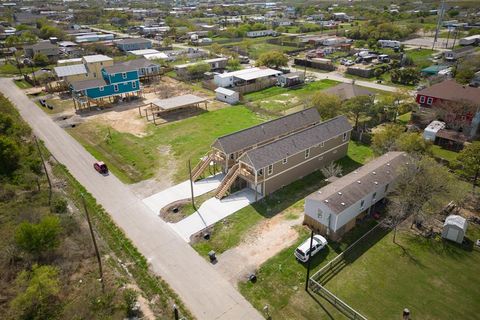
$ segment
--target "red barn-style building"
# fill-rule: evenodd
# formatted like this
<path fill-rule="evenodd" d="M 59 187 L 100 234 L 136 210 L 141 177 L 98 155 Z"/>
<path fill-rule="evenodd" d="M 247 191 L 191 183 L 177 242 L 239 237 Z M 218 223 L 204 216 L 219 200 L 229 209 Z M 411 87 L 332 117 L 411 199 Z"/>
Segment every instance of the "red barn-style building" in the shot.
<path fill-rule="evenodd" d="M 421 108 L 435 109 L 439 111 L 440 116 L 446 123 L 448 127 L 463 132 L 468 138 L 474 138 L 478 133 L 480 121 L 480 88 L 475 88 L 460 84 L 453 80 L 446 80 L 442 82 L 431 86 L 417 92 L 416 101 Z"/>

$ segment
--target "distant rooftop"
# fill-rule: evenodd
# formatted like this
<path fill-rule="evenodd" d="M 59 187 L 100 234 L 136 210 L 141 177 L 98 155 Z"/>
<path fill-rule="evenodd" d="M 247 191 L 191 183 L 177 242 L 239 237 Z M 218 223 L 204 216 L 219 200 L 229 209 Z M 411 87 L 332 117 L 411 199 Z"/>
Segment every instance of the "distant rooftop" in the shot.
<path fill-rule="evenodd" d="M 113 59 L 105 55 L 104 55 L 98 54 L 100 55 L 91 55 L 83 56 L 83 60 L 84 59 L 86 63 L 91 63 L 107 61 L 112 61 Z"/>

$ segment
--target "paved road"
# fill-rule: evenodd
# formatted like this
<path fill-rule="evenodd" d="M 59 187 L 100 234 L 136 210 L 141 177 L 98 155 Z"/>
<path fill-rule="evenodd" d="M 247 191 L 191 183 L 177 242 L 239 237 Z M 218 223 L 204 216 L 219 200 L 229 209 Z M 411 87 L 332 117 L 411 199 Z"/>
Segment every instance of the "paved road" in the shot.
<path fill-rule="evenodd" d="M 81 145 L 57 125 L 37 106 L 9 79 L 0 78 L 0 91 L 5 95 L 15 104 L 23 118 L 28 122 L 37 136 L 44 141 L 46 146 L 57 159 L 67 167 L 75 178 L 85 187 L 110 214 L 113 219 L 124 231 L 151 264 L 152 270 L 164 279 L 177 292 L 184 303 L 198 319 L 223 319 L 227 320 L 242 319 L 264 319 L 235 289 L 232 285 L 198 254 L 165 223 L 148 209 L 130 190 L 113 175 L 104 177 L 96 173 L 92 167 L 94 159 Z"/>

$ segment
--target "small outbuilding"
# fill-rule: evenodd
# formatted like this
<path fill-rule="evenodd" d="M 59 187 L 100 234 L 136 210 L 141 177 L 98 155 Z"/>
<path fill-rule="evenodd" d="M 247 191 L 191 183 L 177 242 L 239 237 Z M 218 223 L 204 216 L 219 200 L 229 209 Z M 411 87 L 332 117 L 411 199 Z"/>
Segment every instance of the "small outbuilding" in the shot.
<path fill-rule="evenodd" d="M 216 97 L 217 100 L 225 102 L 229 104 L 235 104 L 239 102 L 239 92 L 221 87 L 217 87 L 219 88 L 215 89 Z"/>
<path fill-rule="evenodd" d="M 453 241 L 458 243 L 462 243 L 466 233 L 467 229 L 467 220 L 459 215 L 451 215 L 446 218 L 444 224 L 442 234 L 442 238 Z"/>

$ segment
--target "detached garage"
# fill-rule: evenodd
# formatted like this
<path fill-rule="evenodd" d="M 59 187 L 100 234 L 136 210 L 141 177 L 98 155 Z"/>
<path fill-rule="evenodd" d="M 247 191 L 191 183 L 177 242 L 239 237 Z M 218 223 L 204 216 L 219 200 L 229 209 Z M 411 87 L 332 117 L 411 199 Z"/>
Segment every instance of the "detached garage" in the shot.
<path fill-rule="evenodd" d="M 446 218 L 443 229 L 442 236 L 444 238 L 458 243 L 462 243 L 467 229 L 467 220 L 459 215 L 451 215 Z"/>
<path fill-rule="evenodd" d="M 235 91 L 221 87 L 218 87 L 215 91 L 216 95 L 216 99 L 230 104 L 235 104 L 239 102 L 239 93 Z"/>

